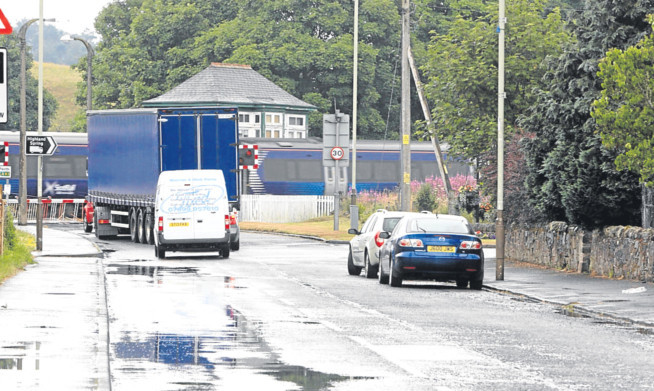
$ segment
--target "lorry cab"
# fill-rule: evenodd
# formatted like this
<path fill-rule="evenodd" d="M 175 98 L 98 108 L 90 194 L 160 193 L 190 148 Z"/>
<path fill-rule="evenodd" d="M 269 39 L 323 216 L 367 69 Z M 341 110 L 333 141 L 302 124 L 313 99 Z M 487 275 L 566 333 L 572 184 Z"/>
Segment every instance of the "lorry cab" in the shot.
<path fill-rule="evenodd" d="M 219 251 L 223 258 L 229 257 L 230 249 L 230 213 L 228 201 L 228 195 L 224 176 L 222 170 L 176 170 L 162 172 L 159 176 L 156 189 L 154 218 L 155 228 L 155 253 L 158 258 L 164 258 L 167 251 Z"/>

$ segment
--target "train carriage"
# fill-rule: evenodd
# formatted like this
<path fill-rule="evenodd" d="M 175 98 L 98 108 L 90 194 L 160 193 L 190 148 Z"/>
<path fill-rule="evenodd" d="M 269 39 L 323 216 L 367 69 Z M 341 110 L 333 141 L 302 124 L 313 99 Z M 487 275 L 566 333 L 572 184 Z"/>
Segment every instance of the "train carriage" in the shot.
<path fill-rule="evenodd" d="M 242 143 L 259 145 L 259 169 L 249 171 L 246 180 L 247 193 L 264 194 L 330 195 L 334 193 L 334 168 L 322 167 L 323 146 L 321 139 L 289 139 L 241 138 Z M 397 189 L 401 178 L 400 155 L 400 141 L 361 140 L 357 142 L 357 191 L 377 191 Z M 411 180 L 423 181 L 430 177 L 439 177 L 439 173 L 432 145 L 428 142 L 411 142 Z M 444 153 L 449 176 L 472 175 L 472 166 L 463 160 L 450 157 Z M 339 178 L 343 178 L 339 191 L 346 192 L 351 186 L 351 168 L 345 163 L 340 166 Z"/>
<path fill-rule="evenodd" d="M 295 139 L 242 138 L 241 143 L 259 145 L 259 167 L 255 170 L 249 170 L 244 178 L 247 193 L 285 195 L 330 195 L 334 193 L 335 168 L 323 167 L 322 141 L 316 138 Z M 44 132 L 44 136 L 53 136 L 59 146 L 52 156 L 44 156 L 42 197 L 57 199 L 83 198 L 87 196 L 88 138 L 86 133 Z M 399 185 L 401 176 L 400 159 L 400 145 L 399 141 L 357 140 L 357 191 L 374 191 L 393 190 Z M 411 179 L 422 181 L 426 178 L 440 176 L 431 142 L 411 142 Z M 9 163 L 12 167 L 10 198 L 17 198 L 19 191 L 19 131 L 0 131 L 0 142 L 9 142 Z M 27 156 L 27 198 L 36 198 L 37 176 L 37 156 Z M 462 160 L 449 157 L 443 147 L 449 175 L 472 175 L 471 165 Z M 345 193 L 351 186 L 351 167 L 341 164 L 339 176 L 342 180 L 339 190 Z M 27 135 L 38 135 L 35 131 Z"/>
<path fill-rule="evenodd" d="M 43 171 L 42 194 L 43 198 L 62 199 L 81 199 L 86 197 L 88 189 L 87 163 L 88 151 L 87 133 L 53 132 L 44 132 L 43 135 L 53 137 L 59 146 L 53 155 L 43 157 Z M 10 198 L 17 198 L 19 193 L 20 177 L 19 161 L 20 141 L 20 133 L 16 131 L 0 131 L 0 142 L 9 142 L 9 163 L 11 167 L 11 178 L 8 182 L 11 186 Z M 37 156 L 26 156 L 27 168 L 27 198 L 37 198 Z M 37 136 L 37 132 L 30 132 L 26 135 Z"/>

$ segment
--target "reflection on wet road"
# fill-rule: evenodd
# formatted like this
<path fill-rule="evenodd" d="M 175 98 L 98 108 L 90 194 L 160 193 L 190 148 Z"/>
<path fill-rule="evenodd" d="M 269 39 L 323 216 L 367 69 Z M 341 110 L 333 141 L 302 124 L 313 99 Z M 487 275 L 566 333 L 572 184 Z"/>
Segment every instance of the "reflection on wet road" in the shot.
<path fill-rule="evenodd" d="M 250 325 L 247 319 L 226 302 L 228 296 L 225 291 L 243 288 L 238 286 L 234 277 L 209 275 L 209 263 L 202 266 L 176 266 L 157 264 L 143 260 L 120 263 L 113 261 L 105 266 L 109 290 L 110 314 L 112 320 L 110 345 L 114 389 L 134 389 L 148 384 L 148 389 L 231 389 L 237 382 L 239 389 L 288 389 L 323 390 L 335 383 L 349 378 L 315 371 L 300 366 L 284 365 L 257 332 Z"/>

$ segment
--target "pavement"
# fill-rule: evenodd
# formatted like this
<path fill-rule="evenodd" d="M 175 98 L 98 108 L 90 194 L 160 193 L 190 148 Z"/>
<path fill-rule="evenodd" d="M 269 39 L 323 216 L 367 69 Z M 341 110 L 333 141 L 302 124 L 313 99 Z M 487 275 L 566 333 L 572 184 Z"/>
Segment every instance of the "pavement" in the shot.
<path fill-rule="evenodd" d="M 43 231 L 43 251 L 34 252 L 36 264 L 0 285 L 0 330 L 0 390 L 7 375 L 15 376 L 11 384 L 23 385 L 27 389 L 50 382 L 64 370 L 72 367 L 84 374 L 85 384 L 68 384 L 65 389 L 88 389 L 88 383 L 94 389 L 104 390 L 109 389 L 104 371 L 108 371 L 108 338 L 104 274 L 100 248 L 83 237 L 81 225 L 78 234 L 45 227 Z M 626 324 L 654 328 L 654 284 L 592 277 L 588 275 L 551 270 L 505 262 L 504 280 L 498 281 L 495 277 L 495 249 L 490 248 L 486 251 L 485 289 L 515 296 L 522 300 L 548 303 L 560 307 L 560 313 L 571 316 L 599 318 L 608 323 Z M 35 234 L 35 226 L 18 226 L 17 228 Z"/>
<path fill-rule="evenodd" d="M 93 243 L 73 233 L 43 228 L 43 251 L 34 252 L 36 264 L 26 266 L 26 270 L 4 282 L 0 287 L 0 390 L 23 390 L 40 389 L 63 390 L 109 390 L 108 331 L 104 275 L 101 252 Z M 17 228 L 35 234 L 35 226 L 17 226 Z"/>

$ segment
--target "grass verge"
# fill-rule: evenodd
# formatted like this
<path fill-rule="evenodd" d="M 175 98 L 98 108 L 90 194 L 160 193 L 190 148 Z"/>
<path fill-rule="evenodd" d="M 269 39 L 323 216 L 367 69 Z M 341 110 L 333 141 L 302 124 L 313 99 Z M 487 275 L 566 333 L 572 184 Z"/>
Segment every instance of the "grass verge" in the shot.
<path fill-rule="evenodd" d="M 341 217 L 339 220 L 339 230 L 334 232 L 334 221 L 333 217 L 323 217 L 310 220 L 304 222 L 292 223 L 271 223 L 249 222 L 242 222 L 239 224 L 241 229 L 246 230 L 261 231 L 265 232 L 282 233 L 319 237 L 328 240 L 343 240 L 348 241 L 354 236 L 347 233 L 350 223 L 348 217 Z"/>
<path fill-rule="evenodd" d="M 26 265 L 34 263 L 31 253 L 35 248 L 35 238 L 30 234 L 17 230 L 16 233 L 16 239 L 13 246 L 11 248 L 5 244 L 5 249 L 4 253 L 0 258 L 0 285 L 9 278 L 15 275 L 20 271 L 23 270 Z"/>
<path fill-rule="evenodd" d="M 241 229 L 246 230 L 303 235 L 318 237 L 327 240 L 335 240 L 348 241 L 352 239 L 354 235 L 348 234 L 347 231 L 350 225 L 349 217 L 343 216 L 339 220 L 339 230 L 334 232 L 334 221 L 333 217 L 322 217 L 303 222 L 293 223 L 271 223 L 249 222 L 242 222 L 239 224 Z M 482 241 L 484 246 L 489 246 L 494 247 L 497 242 L 493 239 L 483 239 Z"/>

